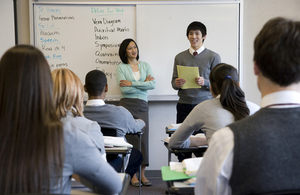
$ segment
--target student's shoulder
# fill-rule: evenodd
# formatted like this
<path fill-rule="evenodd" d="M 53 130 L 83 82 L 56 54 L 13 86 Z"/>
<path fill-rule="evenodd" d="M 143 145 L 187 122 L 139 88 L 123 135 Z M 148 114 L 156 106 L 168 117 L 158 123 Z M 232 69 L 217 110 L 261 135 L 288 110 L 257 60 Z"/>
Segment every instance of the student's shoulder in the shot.
<path fill-rule="evenodd" d="M 248 101 L 246 101 L 248 107 L 250 111 L 250 115 L 254 114 L 255 113 L 259 110 L 260 110 L 260 106 L 259 106 L 256 104 L 252 102 Z"/>
<path fill-rule="evenodd" d="M 218 53 L 207 48 L 205 48 L 203 52 L 203 54 L 209 55 L 213 57 L 214 56 L 220 56 Z"/>
<path fill-rule="evenodd" d="M 185 55 L 189 54 L 189 49 L 188 49 L 186 50 L 185 50 L 179 53 L 174 57 L 176 58 L 180 58 L 178 57 L 187 56 Z"/>
<path fill-rule="evenodd" d="M 109 112 L 110 113 L 121 114 L 119 113 L 129 112 L 127 109 L 122 106 L 118 106 L 111 104 L 106 104 L 102 106 L 101 105 L 101 110 L 102 110 L 107 113 Z"/>
<path fill-rule="evenodd" d="M 116 106 L 116 110 L 117 109 L 121 112 L 125 114 L 131 114 L 125 107 L 121 106 Z"/>
<path fill-rule="evenodd" d="M 64 139 L 66 144 L 71 144 L 77 142 L 78 139 L 85 139 L 83 138 L 87 135 L 81 131 L 80 130 L 77 126 L 77 125 L 73 123 L 69 120 L 61 120 L 63 124 Z"/>
<path fill-rule="evenodd" d="M 64 124 L 72 123 L 70 124 L 77 127 L 75 128 L 78 129 L 84 132 L 87 132 L 91 130 L 98 130 L 100 129 L 98 123 L 94 121 L 88 119 L 84 117 L 78 116 L 73 117 L 69 116 L 62 118 L 63 125 Z"/>
<path fill-rule="evenodd" d="M 204 109 L 205 110 L 207 110 L 205 111 L 210 112 L 214 110 L 215 108 L 220 107 L 222 108 L 220 101 L 218 98 L 212 98 L 214 99 L 209 99 L 202 102 L 198 104 L 195 108 L 201 111 L 202 113 Z"/>

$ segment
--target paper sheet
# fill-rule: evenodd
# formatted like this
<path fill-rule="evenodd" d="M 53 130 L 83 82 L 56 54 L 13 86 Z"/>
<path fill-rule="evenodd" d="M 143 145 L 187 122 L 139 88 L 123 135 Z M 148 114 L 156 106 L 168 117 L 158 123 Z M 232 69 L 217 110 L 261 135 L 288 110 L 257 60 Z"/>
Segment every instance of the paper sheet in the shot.
<path fill-rule="evenodd" d="M 182 78 L 186 80 L 186 82 L 181 88 L 181 89 L 196 88 L 200 88 L 202 87 L 198 85 L 195 80 L 196 77 L 199 77 L 199 68 L 197 67 L 190 67 L 177 65 L 178 78 Z"/>
<path fill-rule="evenodd" d="M 117 137 L 107 136 L 103 136 L 104 140 L 104 145 L 107 146 L 112 146 L 123 147 L 127 147 L 131 148 L 134 146 L 130 144 L 125 141 L 123 137 Z"/>

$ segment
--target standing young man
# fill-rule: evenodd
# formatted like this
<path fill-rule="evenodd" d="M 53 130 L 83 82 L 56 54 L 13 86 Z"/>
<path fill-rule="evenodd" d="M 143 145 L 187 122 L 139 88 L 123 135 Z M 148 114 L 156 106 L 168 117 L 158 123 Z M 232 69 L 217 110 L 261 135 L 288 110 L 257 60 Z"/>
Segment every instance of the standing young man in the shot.
<path fill-rule="evenodd" d="M 176 55 L 174 62 L 173 74 L 171 83 L 173 88 L 178 91 L 179 100 L 177 104 L 177 123 L 182 123 L 186 117 L 195 106 L 199 103 L 205 100 L 212 99 L 212 96 L 209 89 L 210 84 L 209 79 L 210 70 L 215 66 L 221 62 L 220 55 L 204 47 L 203 43 L 206 38 L 206 27 L 202 22 L 195 21 L 190 24 L 187 29 L 186 35 L 190 43 L 190 48 Z M 177 65 L 195 67 L 199 67 L 199 77 L 195 78 L 195 82 L 202 88 L 181 89 L 182 85 L 186 82 L 184 78 L 178 78 Z"/>
<path fill-rule="evenodd" d="M 257 84 L 262 96 L 261 105 L 261 109 L 253 115 L 230 125 L 216 132 L 213 136 L 198 172 L 195 189 L 195 194 L 199 195 L 208 194 L 220 195 L 241 194 L 262 194 L 267 193 L 271 194 L 276 192 L 300 190 L 300 144 L 300 39 L 300 22 L 282 18 L 274 18 L 267 22 L 256 38 L 254 44 L 254 72 L 257 77 Z"/>

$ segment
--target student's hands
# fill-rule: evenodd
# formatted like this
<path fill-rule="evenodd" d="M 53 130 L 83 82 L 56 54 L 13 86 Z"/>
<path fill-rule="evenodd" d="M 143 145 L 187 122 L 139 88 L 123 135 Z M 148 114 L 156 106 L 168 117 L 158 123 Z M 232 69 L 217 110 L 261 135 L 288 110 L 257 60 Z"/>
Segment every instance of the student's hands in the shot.
<path fill-rule="evenodd" d="M 80 182 L 80 178 L 79 175 L 75 174 L 72 174 L 72 176 L 76 181 Z"/>
<path fill-rule="evenodd" d="M 130 81 L 124 80 L 120 80 L 119 86 L 122 87 L 128 87 L 132 86 L 132 82 Z"/>
<path fill-rule="evenodd" d="M 202 77 L 196 77 L 195 79 L 196 83 L 200 86 L 203 86 L 204 84 L 204 78 Z"/>
<path fill-rule="evenodd" d="M 153 81 L 154 79 L 155 78 L 150 75 L 148 75 L 145 80 L 144 82 L 149 81 Z"/>
<path fill-rule="evenodd" d="M 145 126 L 144 126 L 145 128 L 146 124 L 144 121 L 145 120 L 139 119 L 136 120 L 140 120 L 144 122 Z"/>
<path fill-rule="evenodd" d="M 207 145 L 207 141 L 205 137 L 189 137 L 190 141 L 190 147 L 194 147 L 198 146 Z"/>
<path fill-rule="evenodd" d="M 175 81 L 176 87 L 181 88 L 182 86 L 182 85 L 186 83 L 186 80 L 182 78 L 176 78 Z"/>

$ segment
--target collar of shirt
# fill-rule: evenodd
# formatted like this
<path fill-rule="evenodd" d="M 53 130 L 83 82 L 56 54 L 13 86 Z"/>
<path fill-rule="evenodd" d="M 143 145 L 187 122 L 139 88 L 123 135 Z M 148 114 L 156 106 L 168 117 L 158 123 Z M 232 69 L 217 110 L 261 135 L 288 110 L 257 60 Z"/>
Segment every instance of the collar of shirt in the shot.
<path fill-rule="evenodd" d="M 200 53 L 203 51 L 204 51 L 205 48 L 204 45 L 200 47 L 196 52 L 199 54 Z M 193 55 L 193 54 L 195 51 L 193 48 L 189 48 L 189 52 Z"/>
<path fill-rule="evenodd" d="M 105 105 L 105 103 L 103 99 L 91 99 L 93 100 L 88 100 L 86 104 L 86 106 L 101 106 Z"/>
<path fill-rule="evenodd" d="M 267 95 L 262 98 L 261 103 L 261 108 L 269 106 L 272 108 L 281 108 L 300 107 L 300 93 L 295 91 L 278 91 L 280 92 L 275 92 Z M 299 104 L 299 105 L 288 105 L 289 104 Z M 281 105 L 275 105 L 277 104 L 283 104 Z M 285 103 L 286 105 L 284 105 Z"/>

